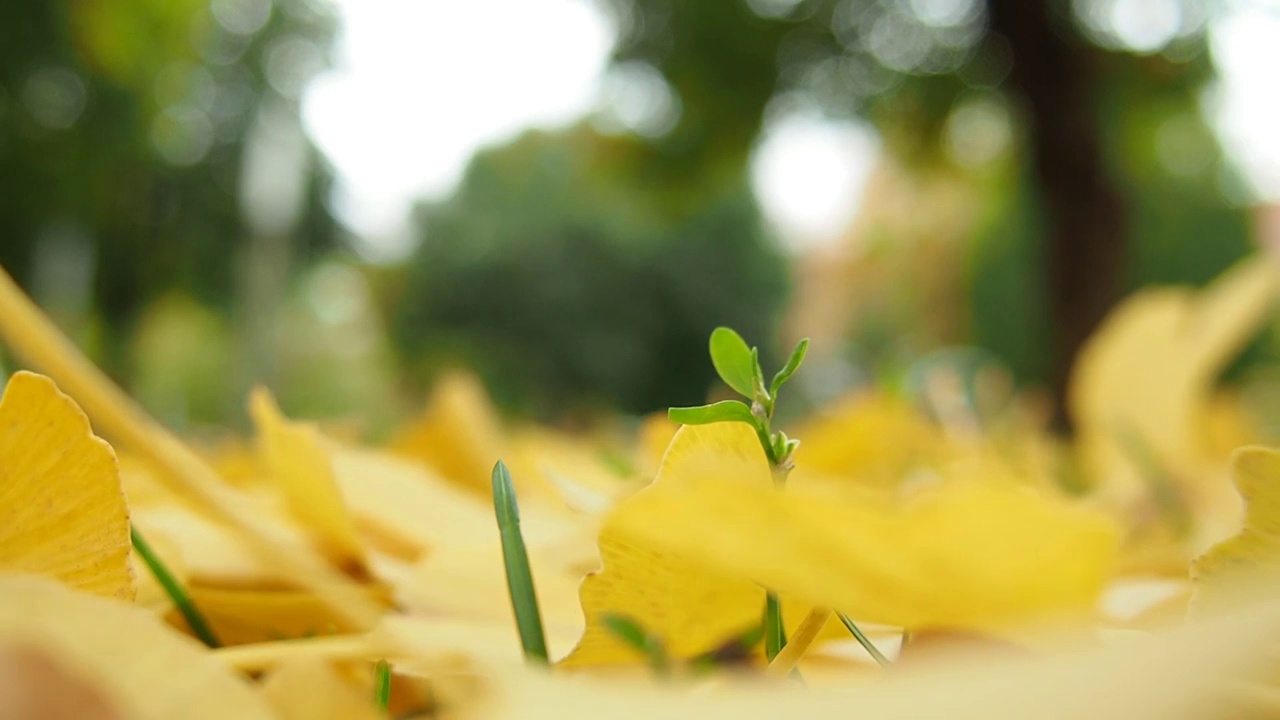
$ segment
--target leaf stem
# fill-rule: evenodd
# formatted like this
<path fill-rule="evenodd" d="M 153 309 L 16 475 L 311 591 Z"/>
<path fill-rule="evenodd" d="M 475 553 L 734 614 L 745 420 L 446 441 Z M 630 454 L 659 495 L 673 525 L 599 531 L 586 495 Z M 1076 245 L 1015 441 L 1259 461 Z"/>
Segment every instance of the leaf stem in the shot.
<path fill-rule="evenodd" d="M 518 504 L 510 473 L 503 462 L 497 461 L 492 472 L 492 491 L 503 552 L 507 583 L 518 630 L 526 658 L 545 664 L 549 661 L 541 617 L 526 548 L 520 528 Z"/>
<path fill-rule="evenodd" d="M 219 648 L 221 644 L 200 612 L 195 606 L 186 592 L 134 526 L 130 529 L 133 546 L 152 574 L 171 599 L 175 607 L 183 617 L 192 632 L 209 648 Z"/>
<path fill-rule="evenodd" d="M 875 660 L 881 666 L 888 666 L 890 662 L 848 616 L 843 613 L 836 613 L 840 620 L 859 643 Z"/>

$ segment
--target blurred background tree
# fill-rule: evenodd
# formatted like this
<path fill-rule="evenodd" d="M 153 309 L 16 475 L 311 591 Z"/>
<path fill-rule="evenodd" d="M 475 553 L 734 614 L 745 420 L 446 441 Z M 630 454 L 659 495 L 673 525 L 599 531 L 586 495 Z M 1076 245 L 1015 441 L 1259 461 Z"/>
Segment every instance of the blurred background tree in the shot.
<path fill-rule="evenodd" d="M 191 299 L 157 306 L 159 325 L 186 326 L 191 342 L 218 371 L 200 373 L 201 382 L 185 384 L 199 399 L 165 383 L 165 393 L 143 393 L 149 398 L 169 397 L 171 408 L 158 408 L 167 419 L 218 418 L 237 406 L 247 378 L 270 379 L 270 329 L 253 326 L 279 298 L 277 289 L 306 258 L 335 245 L 338 231 L 324 204 L 332 174 L 301 131 L 298 104 L 305 83 L 324 67 L 334 20 L 311 3 L 295 0 L 72 1 L 21 0 L 0 6 L 0 215 L 0 261 L 116 377 L 133 377 L 138 353 L 128 350 L 136 326 L 148 305 L 177 290 Z M 208 313 L 242 318 L 232 335 L 210 323 Z M 150 323 L 140 327 L 143 346 L 156 347 Z M 255 310 L 235 315 L 232 310 L 246 306 Z"/>
<path fill-rule="evenodd" d="M 623 29 L 615 55 L 617 63 L 642 63 L 660 72 L 679 98 L 684 112 L 662 144 L 700 168 L 740 167 L 770 116 L 798 105 L 815 107 L 831 116 L 864 116 L 877 127 L 892 155 L 918 175 L 963 172 L 983 209 L 972 231 L 977 241 L 970 280 L 972 339 L 1009 363 L 1020 381 L 1046 383 L 1060 402 L 1076 350 L 1124 290 L 1149 282 L 1204 282 L 1249 250 L 1248 216 L 1222 189 L 1240 186 L 1200 111 L 1201 92 L 1214 74 L 1204 38 L 1213 7 L 1201 0 L 1168 0 L 1136 26 L 1145 34 L 1127 36 L 1119 0 L 910 0 L 710 0 L 689 4 L 670 0 L 606 0 Z M 965 152 L 994 135 L 1007 135 L 1012 147 L 992 165 Z M 910 248 L 912 240 L 899 234 L 891 241 Z M 1056 424 L 1068 425 L 1057 401 Z"/>
<path fill-rule="evenodd" d="M 411 261 L 404 292 L 399 298 L 398 338 L 409 352 L 423 357 L 426 370 L 461 360 L 480 371 L 501 402 L 546 417 L 612 409 L 639 414 L 703 401 L 714 377 L 706 355 L 706 339 L 716 325 L 729 324 L 765 347 L 771 347 L 788 289 L 786 260 L 767 231 L 741 169 L 716 183 L 678 177 L 657 146 L 638 136 L 606 136 L 586 124 L 556 133 L 532 132 L 506 146 L 477 154 L 450 200 L 421 208 L 422 242 Z"/>
<path fill-rule="evenodd" d="M 317 0 L 24 0 L 0 9 L 0 262 L 109 370 L 173 425 L 235 419 L 249 383 L 267 382 L 288 411 L 327 416 L 353 413 L 382 424 L 414 405 L 423 384 L 445 365 L 476 367 L 505 408 L 551 419 L 615 409 L 638 413 L 701 400 L 717 386 L 704 347 L 711 327 L 729 323 L 769 352 L 805 333 L 816 337 L 808 377 L 828 395 L 859 381 L 903 376 L 912 360 L 946 345 L 977 345 L 1000 359 L 1021 386 L 1044 386 L 1060 399 L 1078 345 L 1122 292 L 1153 282 L 1203 283 L 1253 248 L 1246 193 L 1204 110 L 1215 72 L 1206 36 L 1222 6 L 1199 0 L 590 0 L 610 17 L 617 37 L 597 109 L 550 130 L 511 133 L 473 158 L 456 188 L 417 203 L 407 258 L 376 264 L 356 256 L 369 243 L 334 220 L 335 174 L 303 128 L 303 92 L 330 63 L 334 8 Z M 863 123 L 880 139 L 879 161 L 866 187 L 844 200 L 860 209 L 835 246 L 802 248 L 765 220 L 753 190 L 754 163 L 773 130 L 796 116 Z M 456 111 L 426 82 L 376 88 L 429 101 L 435 118 Z M 461 62 L 432 70 L 468 84 L 472 68 Z M 396 127 L 395 118 L 375 117 L 358 131 L 371 136 Z M 496 41 L 482 50 L 508 66 L 522 60 Z M 557 27 L 524 30 L 554 44 Z M 440 159 L 396 154 L 405 167 Z M 496 25 L 466 31 L 498 38 Z M 433 28 L 408 28 L 414 42 Z"/>

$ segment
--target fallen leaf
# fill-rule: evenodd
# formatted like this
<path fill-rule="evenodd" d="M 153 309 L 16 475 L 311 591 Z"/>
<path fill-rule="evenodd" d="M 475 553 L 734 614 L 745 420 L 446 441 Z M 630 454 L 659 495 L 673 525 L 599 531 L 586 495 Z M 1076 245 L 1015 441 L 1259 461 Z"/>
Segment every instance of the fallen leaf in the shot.
<path fill-rule="evenodd" d="M 682 429 L 704 453 L 722 460 L 702 462 L 699 472 L 685 474 L 678 483 L 660 480 L 618 506 L 606 520 L 601 543 L 616 538 L 650 555 L 637 562 L 651 564 L 664 556 L 678 556 L 711 574 L 759 583 L 814 605 L 836 609 L 862 620 L 916 629 L 931 627 L 988 630 L 1089 611 L 1115 567 L 1119 532 L 1111 518 L 1030 488 L 998 482 L 956 481 L 927 488 L 900 502 L 869 493 L 860 498 L 821 489 L 789 488 L 780 492 L 756 478 L 747 477 L 730 453 L 713 451 L 735 441 L 713 426 Z M 604 554 L 605 574 L 609 573 L 610 557 Z"/>
<path fill-rule="evenodd" d="M 334 563 L 345 572 L 357 578 L 368 578 L 367 559 L 353 520 L 344 502 L 334 476 L 333 464 L 322 435 L 315 426 L 288 420 L 281 413 L 274 400 L 264 388 L 256 388 L 250 396 L 250 413 L 257 428 L 261 454 L 270 473 L 285 498 L 292 513 L 313 535 L 317 542 Z"/>
<path fill-rule="evenodd" d="M 61 661 L 107 695 L 124 717 L 139 720 L 157 720 L 179 717 L 197 720 L 267 720 L 274 715 L 248 682 L 228 669 L 196 641 L 175 631 L 149 612 L 121 602 L 80 593 L 41 577 L 0 577 L 0 640 L 29 643 Z"/>
<path fill-rule="evenodd" d="M 52 379 L 29 372 L 16 372 L 9 380 L 0 403 L 0 545 L 0 571 L 53 577 L 72 587 L 96 594 L 130 600 L 135 596 L 135 582 L 130 563 L 129 513 L 121 486 L 115 455 L 108 444 L 93 434 L 86 416 L 71 398 L 59 391 Z"/>
<path fill-rule="evenodd" d="M 321 660 L 304 658 L 290 661 L 273 670 L 263 682 L 261 692 L 275 711 L 278 720 L 379 720 L 382 716 L 375 706 L 371 688 L 357 686 L 346 677 L 334 670 L 330 664 Z"/>
<path fill-rule="evenodd" d="M 1248 588 L 1244 583 L 1252 582 L 1258 574 L 1280 574 L 1280 451 L 1258 447 L 1249 447 L 1237 451 L 1233 458 L 1233 474 L 1235 484 L 1245 505 L 1243 526 L 1237 534 L 1215 545 L 1193 561 L 1190 572 L 1194 587 L 1190 610 L 1198 613 L 1231 599 Z"/>

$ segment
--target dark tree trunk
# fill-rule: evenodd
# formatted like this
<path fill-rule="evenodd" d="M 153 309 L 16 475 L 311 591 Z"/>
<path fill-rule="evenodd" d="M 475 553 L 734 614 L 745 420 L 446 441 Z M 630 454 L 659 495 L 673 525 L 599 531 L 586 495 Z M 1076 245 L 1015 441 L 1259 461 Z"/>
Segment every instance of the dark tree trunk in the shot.
<path fill-rule="evenodd" d="M 1049 0 L 988 0 L 991 29 L 1009 41 L 1013 63 L 1007 86 L 1016 101 L 1025 103 L 1034 171 L 1038 184 L 1038 195 L 1045 219 L 1045 262 L 1052 340 L 1052 390 L 1055 402 L 1055 427 L 1062 432 L 1071 430 L 1064 403 L 1069 373 L 1080 348 L 1119 297 L 1123 258 L 1124 224 L 1122 200 L 1107 171 L 1102 153 L 1094 94 L 1093 49 L 1074 35 L 1068 19 L 1068 3 Z"/>

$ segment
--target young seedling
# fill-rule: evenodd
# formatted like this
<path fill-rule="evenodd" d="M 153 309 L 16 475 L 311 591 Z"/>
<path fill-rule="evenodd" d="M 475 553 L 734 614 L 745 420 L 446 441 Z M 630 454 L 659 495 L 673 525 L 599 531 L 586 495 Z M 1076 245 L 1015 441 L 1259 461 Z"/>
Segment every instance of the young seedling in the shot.
<path fill-rule="evenodd" d="M 177 580 L 169 571 L 135 527 L 130 528 L 132 544 L 152 574 L 167 594 L 194 634 L 209 648 L 219 648 L 221 644 L 200 612 Z"/>
<path fill-rule="evenodd" d="M 738 333 L 727 327 L 718 327 L 711 334 L 709 346 L 712 363 L 721 379 L 731 388 L 748 401 L 728 400 L 701 406 L 670 409 L 668 415 L 673 422 L 690 425 L 707 424 L 719 422 L 744 422 L 752 427 L 770 464 L 775 485 L 782 486 L 793 465 L 793 456 L 800 442 L 772 429 L 771 425 L 779 391 L 801 366 L 807 352 L 809 341 L 806 337 L 796 345 L 784 367 L 776 373 L 767 385 L 760 365 L 758 348 L 750 347 Z M 771 663 L 787 644 L 780 600 L 774 592 L 767 592 L 763 623 L 766 657 Z M 840 613 L 840 619 L 866 649 L 880 662 L 888 662 L 850 619 Z"/>
<path fill-rule="evenodd" d="M 803 361 L 809 345 L 807 337 L 798 343 L 786 364 L 767 385 L 759 361 L 758 349 L 748 346 L 739 334 L 727 327 L 719 327 L 712 332 L 709 345 L 712 362 L 718 374 L 727 385 L 748 401 L 728 400 L 701 406 L 669 409 L 669 418 L 676 423 L 694 425 L 721 422 L 744 422 L 753 428 L 772 467 L 775 481 L 782 485 L 792 465 L 792 456 L 799 445 L 799 440 L 790 439 L 781 431 L 772 431 L 771 424 L 779 390 L 792 377 Z"/>
<path fill-rule="evenodd" d="M 492 472 L 492 492 L 504 559 L 507 583 L 518 630 L 525 656 L 529 661 L 545 664 L 549 661 L 541 617 L 525 544 L 520 530 L 518 504 L 510 473 L 503 462 L 498 461 Z"/>

